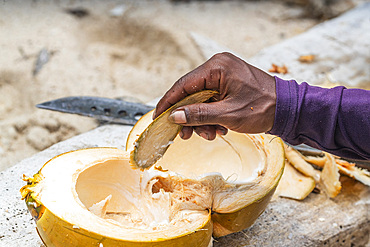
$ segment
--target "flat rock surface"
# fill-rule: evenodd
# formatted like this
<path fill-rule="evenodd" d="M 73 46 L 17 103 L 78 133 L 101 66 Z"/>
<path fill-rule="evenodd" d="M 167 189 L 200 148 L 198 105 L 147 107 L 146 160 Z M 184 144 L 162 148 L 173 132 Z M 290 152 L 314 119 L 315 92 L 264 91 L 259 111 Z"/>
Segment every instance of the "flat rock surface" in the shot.
<path fill-rule="evenodd" d="M 302 202 L 281 198 L 277 198 L 269 204 L 267 209 L 250 229 L 215 240 L 213 246 L 293 246 L 333 246 L 332 244 L 363 246 L 368 241 L 369 231 L 370 189 L 358 182 L 342 176 L 343 191 L 334 199 L 328 199 L 324 194 L 312 194 Z M 117 125 L 107 125 L 57 144 L 44 151 L 24 160 L 0 174 L 0 189 L 4 199 L 0 201 L 0 246 L 43 246 L 36 232 L 33 220 L 20 196 L 19 189 L 26 183 L 21 180 L 23 174 L 30 176 L 34 174 L 51 158 L 61 153 L 73 150 L 91 147 L 115 147 L 124 149 L 124 144 L 130 127 Z"/>
<path fill-rule="evenodd" d="M 370 205 L 370 188 L 343 176 L 341 180 L 343 188 L 341 193 L 334 199 L 328 199 L 322 194 L 311 194 L 303 202 L 279 198 L 271 202 L 266 210 L 250 229 L 214 240 L 214 246 L 361 246 L 365 246 L 369 239 L 370 221 L 369 217 Z M 336 19 L 325 23 L 314 28 L 308 32 L 283 43 L 265 50 L 250 60 L 265 70 L 273 62 L 278 64 L 283 63 L 287 65 L 290 73 L 283 77 L 289 76 L 318 84 L 329 73 L 337 76 L 338 80 L 343 81 L 348 77 L 352 85 L 369 85 L 365 78 L 369 79 L 369 27 L 370 23 L 367 15 L 370 9 L 370 3 L 357 8 Z M 43 246 L 35 230 L 35 225 L 20 196 L 19 189 L 26 183 L 21 180 L 23 174 L 30 176 L 37 172 L 45 162 L 55 156 L 68 151 L 90 147 L 117 147 L 123 149 L 127 135 L 131 127 L 114 125 L 106 125 L 54 145 L 47 149 L 35 155 L 0 173 L 0 192 L 3 197 L 0 201 L 0 246 Z M 306 55 L 313 54 L 318 55 L 319 60 L 311 64 L 304 64 L 297 62 L 298 55 Z M 215 49 L 215 44 L 206 47 Z M 351 76 L 344 72 L 350 70 Z M 211 51 L 204 50 L 204 54 Z"/>

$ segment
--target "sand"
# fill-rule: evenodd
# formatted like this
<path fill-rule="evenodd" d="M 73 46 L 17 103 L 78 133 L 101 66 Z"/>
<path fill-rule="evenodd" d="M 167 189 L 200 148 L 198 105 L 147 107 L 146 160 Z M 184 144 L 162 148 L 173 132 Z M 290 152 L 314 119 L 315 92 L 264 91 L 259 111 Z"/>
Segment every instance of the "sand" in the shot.
<path fill-rule="evenodd" d="M 304 10 L 299 6 L 288 6 L 282 1 L 222 1 L 188 2 L 153 1 L 13 1 L 1 0 L 0 8 L 0 171 L 35 153 L 63 140 L 97 127 L 98 123 L 90 118 L 36 109 L 35 104 L 61 97 L 85 95 L 109 97 L 125 97 L 136 101 L 147 102 L 162 95 L 181 76 L 206 61 L 189 34 L 192 32 L 209 38 L 247 58 L 252 56 L 265 47 L 272 45 L 299 34 L 318 24 L 319 20 L 300 18 Z M 42 50 L 49 60 L 35 74 L 35 64 Z M 82 8 L 88 12 L 79 11 L 79 17 L 70 13 L 71 9 Z"/>

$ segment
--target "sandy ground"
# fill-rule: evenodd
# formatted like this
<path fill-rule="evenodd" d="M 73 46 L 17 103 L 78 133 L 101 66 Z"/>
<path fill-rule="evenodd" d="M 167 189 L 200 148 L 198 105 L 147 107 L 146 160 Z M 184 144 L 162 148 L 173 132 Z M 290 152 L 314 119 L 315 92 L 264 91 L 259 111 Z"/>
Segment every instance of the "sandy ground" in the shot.
<path fill-rule="evenodd" d="M 53 144 L 94 128 L 97 124 L 93 119 L 36 109 L 35 104 L 65 96 L 88 95 L 110 97 L 132 97 L 139 101 L 146 102 L 162 95 L 176 79 L 205 61 L 188 33 L 193 32 L 210 38 L 248 59 L 261 49 L 301 33 L 317 24 L 318 20 L 301 18 L 303 9 L 298 6 L 288 6 L 280 1 L 214 1 L 177 3 L 165 1 L 14 1 L 1 0 L 0 5 L 0 160 L 0 171 L 33 154 L 48 147 Z M 36 61 L 42 48 L 46 50 L 50 56 L 49 60 L 37 74 L 33 73 Z M 66 11 L 77 7 L 86 9 L 88 14 L 80 18 Z M 111 11 L 116 6 L 124 10 L 122 15 L 112 16 Z"/>

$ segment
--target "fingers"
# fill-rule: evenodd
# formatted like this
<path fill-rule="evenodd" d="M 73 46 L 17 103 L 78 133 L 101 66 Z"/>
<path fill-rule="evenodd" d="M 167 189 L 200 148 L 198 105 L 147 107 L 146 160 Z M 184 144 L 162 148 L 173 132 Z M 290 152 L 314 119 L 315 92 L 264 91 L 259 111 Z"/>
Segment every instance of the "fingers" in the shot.
<path fill-rule="evenodd" d="M 194 127 L 194 130 L 198 135 L 207 140 L 214 140 L 216 137 L 216 130 L 215 126 L 209 125 L 203 125 L 205 126 L 200 126 Z"/>
<path fill-rule="evenodd" d="M 221 135 L 226 135 L 228 133 L 228 129 L 222 126 L 218 125 L 216 125 L 216 134 Z"/>
<path fill-rule="evenodd" d="M 217 135 L 226 135 L 228 131 L 225 127 L 218 125 L 203 125 L 205 126 L 200 126 L 194 127 L 195 132 L 200 136 L 205 139 L 210 141 L 215 139 Z"/>
<path fill-rule="evenodd" d="M 202 103 L 194 104 L 181 107 L 174 110 L 169 117 L 169 120 L 175 123 L 180 124 L 186 126 L 191 126 L 212 125 L 216 125 L 218 124 L 223 126 L 227 126 L 223 121 L 224 119 L 222 115 L 226 112 L 223 109 L 223 105 L 222 101 L 218 101 L 220 102 Z"/>
<path fill-rule="evenodd" d="M 207 140 L 214 140 L 216 137 L 216 135 L 226 135 L 228 131 L 228 129 L 222 126 L 218 125 L 206 125 L 202 126 L 195 126 L 197 127 L 184 126 L 179 134 L 181 138 L 185 140 L 189 139 L 192 135 L 193 129 L 198 135 Z"/>
<path fill-rule="evenodd" d="M 192 134 L 193 130 L 201 137 L 207 140 L 214 140 L 217 134 L 220 135 L 224 135 L 228 132 L 227 128 L 220 125 L 217 122 L 223 118 L 219 116 L 222 111 L 222 102 L 214 102 L 212 103 L 203 103 L 184 106 L 177 109 L 170 115 L 169 120 L 175 123 L 183 125 L 183 128 L 180 134 L 180 137 L 185 140 L 190 138 Z"/>
<path fill-rule="evenodd" d="M 193 128 L 189 126 L 183 126 L 183 127 L 179 134 L 181 138 L 185 140 L 189 139 L 192 135 L 193 131 Z"/>

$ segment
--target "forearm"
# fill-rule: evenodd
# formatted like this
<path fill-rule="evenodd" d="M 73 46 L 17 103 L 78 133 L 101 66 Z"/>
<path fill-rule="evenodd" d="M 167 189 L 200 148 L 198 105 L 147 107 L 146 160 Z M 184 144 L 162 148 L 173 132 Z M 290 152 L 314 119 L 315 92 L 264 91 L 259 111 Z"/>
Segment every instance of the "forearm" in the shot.
<path fill-rule="evenodd" d="M 340 156 L 345 157 L 359 159 L 370 159 L 370 91 L 357 89 L 347 89 L 343 87 L 337 87 L 329 89 L 311 86 L 306 83 L 298 84 L 294 81 L 285 81 L 275 77 L 277 99 L 274 125 L 272 129 L 269 133 L 277 135 L 287 142 L 294 145 L 304 143 Z"/>

